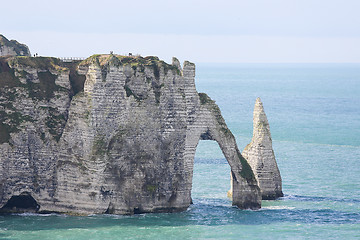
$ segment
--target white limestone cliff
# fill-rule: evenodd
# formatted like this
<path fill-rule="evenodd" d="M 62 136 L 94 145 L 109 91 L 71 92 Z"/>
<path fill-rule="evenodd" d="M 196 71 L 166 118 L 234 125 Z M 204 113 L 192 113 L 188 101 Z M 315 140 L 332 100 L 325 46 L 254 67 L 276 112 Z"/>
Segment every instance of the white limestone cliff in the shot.
<path fill-rule="evenodd" d="M 171 66 L 155 57 L 128 57 L 109 54 L 111 55 L 95 55 L 82 62 L 64 63 L 54 58 L 10 57 L 0 58 L 0 206 L 3 211 L 11 211 L 12 199 L 27 196 L 35 201 L 33 210 L 37 212 L 57 212 L 83 214 L 100 213 L 129 214 L 147 212 L 169 212 L 185 210 L 191 204 L 191 194 L 194 157 L 197 145 L 200 139 L 217 141 L 230 165 L 233 179 L 233 204 L 241 208 L 260 209 L 261 203 L 260 189 L 248 162 L 242 157 L 231 132 L 227 127 L 218 107 L 208 96 L 197 92 L 195 86 L 195 64 L 186 61 L 181 69 L 179 61 L 174 58 Z"/>

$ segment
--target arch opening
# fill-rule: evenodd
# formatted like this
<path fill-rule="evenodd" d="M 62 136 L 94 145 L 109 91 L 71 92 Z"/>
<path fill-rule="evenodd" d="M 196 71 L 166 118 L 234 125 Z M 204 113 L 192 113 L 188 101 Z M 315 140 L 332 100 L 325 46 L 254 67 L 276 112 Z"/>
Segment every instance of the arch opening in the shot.
<path fill-rule="evenodd" d="M 24 212 L 36 213 L 40 209 L 40 205 L 37 202 L 31 195 L 31 194 L 27 192 L 24 192 L 19 195 L 12 196 L 7 202 L 0 210 L 0 213 L 26 213 Z"/>
<path fill-rule="evenodd" d="M 200 199 L 210 199 L 214 200 L 216 199 L 221 202 L 231 205 L 231 199 L 227 198 L 227 193 L 230 188 L 230 166 L 216 141 L 207 141 L 211 139 L 202 137 L 197 146 L 194 161 L 193 175 L 191 196 L 194 203 Z"/>

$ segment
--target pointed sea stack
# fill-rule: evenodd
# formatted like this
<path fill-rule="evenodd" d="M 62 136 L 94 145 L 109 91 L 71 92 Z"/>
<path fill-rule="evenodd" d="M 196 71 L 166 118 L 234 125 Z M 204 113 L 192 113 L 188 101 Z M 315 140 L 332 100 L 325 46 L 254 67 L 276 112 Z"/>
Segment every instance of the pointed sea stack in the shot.
<path fill-rule="evenodd" d="M 253 118 L 253 137 L 251 143 L 246 146 L 242 153 L 243 156 L 245 157 L 252 168 L 261 190 L 263 200 L 269 200 L 278 198 L 283 196 L 282 189 L 282 182 L 279 169 L 278 168 L 272 146 L 272 142 L 269 124 L 260 98 L 257 98 L 254 109 Z"/>

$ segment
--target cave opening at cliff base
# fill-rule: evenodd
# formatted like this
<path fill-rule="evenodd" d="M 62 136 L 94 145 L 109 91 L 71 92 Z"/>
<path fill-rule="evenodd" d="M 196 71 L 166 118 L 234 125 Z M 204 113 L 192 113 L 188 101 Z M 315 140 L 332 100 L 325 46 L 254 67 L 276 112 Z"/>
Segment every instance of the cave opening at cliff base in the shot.
<path fill-rule="evenodd" d="M 40 209 L 40 205 L 37 202 L 31 195 L 31 194 L 27 192 L 24 192 L 19 195 L 16 195 L 12 196 L 2 208 L 0 208 L 0 213 L 23 213 L 27 212 L 36 213 Z"/>

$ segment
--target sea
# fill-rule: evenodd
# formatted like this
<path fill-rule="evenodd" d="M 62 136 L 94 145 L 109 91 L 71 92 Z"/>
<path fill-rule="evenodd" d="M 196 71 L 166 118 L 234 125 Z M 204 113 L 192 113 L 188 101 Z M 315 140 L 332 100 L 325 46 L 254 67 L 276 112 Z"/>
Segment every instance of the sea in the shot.
<path fill-rule="evenodd" d="M 239 149 L 243 149 L 251 140 L 253 111 L 256 98 L 260 96 L 269 121 L 275 155 L 282 177 L 284 197 L 275 200 L 263 201 L 261 210 L 241 210 L 233 206 L 227 196 L 230 185 L 230 168 L 217 143 L 212 141 L 200 141 L 195 158 L 192 198 L 194 202 L 187 211 L 179 213 L 145 214 L 127 216 L 109 215 L 72 216 L 57 214 L 20 214 L 0 216 L 0 239 L 204 239 L 360 239 L 360 64 L 199 64 L 196 68 L 196 87 L 199 92 L 206 92 L 219 106 L 227 124 L 236 138 Z"/>

